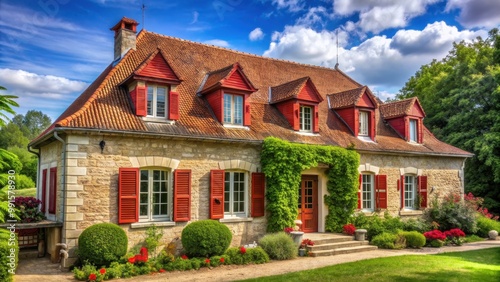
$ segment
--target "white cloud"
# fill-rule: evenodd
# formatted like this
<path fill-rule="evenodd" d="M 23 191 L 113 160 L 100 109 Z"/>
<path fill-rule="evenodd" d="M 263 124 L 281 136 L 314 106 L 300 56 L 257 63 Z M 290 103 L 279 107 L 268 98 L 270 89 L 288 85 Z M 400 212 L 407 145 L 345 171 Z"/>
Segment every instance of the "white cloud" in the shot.
<path fill-rule="evenodd" d="M 460 13 L 457 19 L 461 25 L 467 28 L 474 28 L 478 27 L 491 28 L 498 27 L 500 24 L 500 1 L 484 0 L 448 0 L 445 11 L 449 12 L 450 11 L 455 9 L 459 9 Z"/>
<path fill-rule="evenodd" d="M 487 32 L 483 30 L 475 32 L 465 30 L 459 32 L 455 27 L 449 26 L 442 22 L 437 22 L 429 25 L 422 31 L 412 30 L 400 30 L 393 37 L 381 36 L 375 36 L 365 40 L 356 46 L 348 47 L 348 32 L 341 30 L 339 34 L 339 60 L 340 68 L 362 84 L 367 84 L 373 89 L 377 88 L 397 92 L 404 84 L 422 65 L 430 63 L 434 59 L 441 59 L 446 56 L 452 47 L 452 42 L 457 42 L 463 40 L 471 40 L 479 36 L 487 37 Z M 269 47 L 264 53 L 265 56 L 330 67 L 334 67 L 336 63 L 336 37 L 334 31 L 324 30 L 318 31 L 302 26 L 286 26 L 283 32 L 275 32 Z"/>
<path fill-rule="evenodd" d="M 317 23 L 323 24 L 324 22 L 324 18 L 329 16 L 328 13 L 327 9 L 324 7 L 320 6 L 318 7 L 314 7 L 310 8 L 306 14 L 296 20 L 296 25 L 305 25 L 310 26 Z"/>
<path fill-rule="evenodd" d="M 443 0 L 414 0 L 410 1 L 390 0 L 336 0 L 333 4 L 334 14 L 340 16 L 350 16 L 356 13 L 359 13 L 359 21 L 355 24 L 364 32 L 371 32 L 377 34 L 386 29 L 393 28 L 403 27 L 407 26 L 410 20 L 415 17 L 424 14 L 428 5 L 433 4 Z"/>
<path fill-rule="evenodd" d="M 19 103 L 20 107 L 15 109 L 16 113 L 23 114 L 31 109 L 40 109 L 54 120 L 60 113 L 61 109 L 66 107 L 89 85 L 84 82 L 51 75 L 42 75 L 22 70 L 17 70 L 5 68 L 0 68 L 0 85 L 7 87 L 6 93 L 20 97 L 15 100 Z"/>
<path fill-rule="evenodd" d="M 193 19 L 190 24 L 194 24 L 198 22 L 199 14 L 199 12 L 195 11 L 193 13 Z"/>
<path fill-rule="evenodd" d="M 213 39 L 211 40 L 207 40 L 202 43 L 218 46 L 228 48 L 230 45 L 227 41 L 218 39 Z"/>
<path fill-rule="evenodd" d="M 255 41 L 260 40 L 264 38 L 264 34 L 261 28 L 256 28 L 249 33 L 249 38 L 251 41 Z"/>
<path fill-rule="evenodd" d="M 277 5 L 278 8 L 281 9 L 287 9 L 291 12 L 297 12 L 303 9 L 304 3 L 303 5 L 302 0 L 272 0 L 272 4 Z"/>

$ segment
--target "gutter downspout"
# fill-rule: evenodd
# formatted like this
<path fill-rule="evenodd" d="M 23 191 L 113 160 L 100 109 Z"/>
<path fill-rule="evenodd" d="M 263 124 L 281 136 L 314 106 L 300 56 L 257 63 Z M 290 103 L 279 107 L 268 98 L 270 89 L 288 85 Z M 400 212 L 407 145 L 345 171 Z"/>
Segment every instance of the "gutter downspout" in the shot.
<path fill-rule="evenodd" d="M 66 243 L 65 221 L 65 209 L 67 208 L 66 201 L 66 169 L 66 142 L 58 135 L 57 131 L 54 131 L 54 138 L 61 142 L 63 146 L 62 147 L 62 161 L 61 163 L 62 169 L 61 184 L 63 196 L 63 207 L 61 213 L 62 211 L 62 224 L 63 222 L 62 231 L 62 243 Z"/>

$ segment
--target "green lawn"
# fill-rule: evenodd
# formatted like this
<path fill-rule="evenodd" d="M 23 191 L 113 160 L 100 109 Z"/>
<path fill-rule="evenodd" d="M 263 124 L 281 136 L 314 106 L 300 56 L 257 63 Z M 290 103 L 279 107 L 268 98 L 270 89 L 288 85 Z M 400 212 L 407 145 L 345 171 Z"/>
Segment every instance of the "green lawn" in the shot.
<path fill-rule="evenodd" d="M 36 197 L 36 188 L 27 188 L 25 189 L 21 189 L 15 190 L 15 196 L 18 197 L 26 197 L 30 196 L 32 197 Z"/>
<path fill-rule="evenodd" d="M 399 281 L 478 281 L 485 282 L 489 281 L 496 282 L 500 281 L 500 247 L 480 250 L 432 255 L 411 255 L 373 259 L 347 263 L 311 270 L 292 273 L 284 275 L 280 275 L 246 280 L 244 281 L 284 281 L 288 282 L 297 281 L 357 281 Z"/>

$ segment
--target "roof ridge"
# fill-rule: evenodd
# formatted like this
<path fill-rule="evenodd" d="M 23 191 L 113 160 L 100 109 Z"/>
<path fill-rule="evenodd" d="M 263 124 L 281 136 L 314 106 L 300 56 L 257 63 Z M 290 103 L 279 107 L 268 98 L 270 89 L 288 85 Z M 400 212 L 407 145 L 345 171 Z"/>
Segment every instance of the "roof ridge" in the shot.
<path fill-rule="evenodd" d="M 198 42 L 177 37 L 161 34 L 154 32 L 145 30 L 144 32 L 146 32 L 156 36 L 164 37 L 172 39 L 191 43 L 208 47 L 224 50 L 239 54 L 253 57 L 257 57 L 263 59 L 282 62 L 291 63 L 298 65 L 316 68 L 333 71 L 337 71 L 350 80 L 356 84 L 361 85 L 337 68 L 333 68 L 315 65 L 303 63 L 298 62 L 289 60 L 273 58 L 241 51 L 225 47 L 218 46 L 205 43 Z"/>

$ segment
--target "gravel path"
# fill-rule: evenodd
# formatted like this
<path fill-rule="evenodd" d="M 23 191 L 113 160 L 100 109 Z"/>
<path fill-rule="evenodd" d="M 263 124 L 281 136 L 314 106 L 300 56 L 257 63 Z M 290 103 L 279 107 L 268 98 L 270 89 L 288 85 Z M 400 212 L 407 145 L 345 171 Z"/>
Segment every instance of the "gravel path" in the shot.
<path fill-rule="evenodd" d="M 381 249 L 367 252 L 323 257 L 301 257 L 293 260 L 283 261 L 273 261 L 268 264 L 240 266 L 230 265 L 210 269 L 204 268 L 199 270 L 170 272 L 159 274 L 116 280 L 117 281 L 145 281 L 149 282 L 158 281 L 230 281 L 274 275 L 323 267 L 342 263 L 374 258 L 397 256 L 412 254 L 421 255 L 473 250 L 496 247 L 500 247 L 500 240 L 494 241 L 486 241 L 466 244 L 462 246 L 448 246 L 440 248 L 431 248 L 395 250 L 385 250 Z M 29 259 L 23 261 L 19 267 L 14 282 L 51 281 L 75 281 L 71 273 L 65 272 L 61 272 L 56 264 L 50 264 L 48 260 L 34 259 Z"/>

